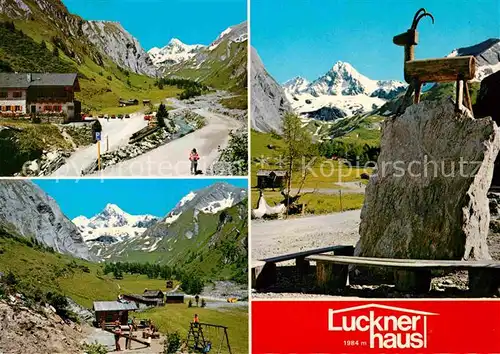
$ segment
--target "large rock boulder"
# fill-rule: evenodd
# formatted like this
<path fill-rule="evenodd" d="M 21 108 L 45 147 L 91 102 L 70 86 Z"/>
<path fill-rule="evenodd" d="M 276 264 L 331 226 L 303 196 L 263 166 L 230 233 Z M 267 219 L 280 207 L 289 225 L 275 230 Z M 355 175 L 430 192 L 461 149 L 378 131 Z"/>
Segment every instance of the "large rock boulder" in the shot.
<path fill-rule="evenodd" d="M 491 118 L 473 119 L 468 110 L 456 113 L 452 100 L 426 101 L 408 108 L 402 116 L 385 120 L 383 124 L 380 155 L 377 174 L 372 177 L 367 187 L 365 201 L 361 214 L 360 239 L 354 255 L 372 257 L 427 259 L 464 259 L 468 260 L 491 259 L 486 241 L 490 216 L 487 194 L 493 173 L 493 164 L 500 148 L 500 130 Z"/>

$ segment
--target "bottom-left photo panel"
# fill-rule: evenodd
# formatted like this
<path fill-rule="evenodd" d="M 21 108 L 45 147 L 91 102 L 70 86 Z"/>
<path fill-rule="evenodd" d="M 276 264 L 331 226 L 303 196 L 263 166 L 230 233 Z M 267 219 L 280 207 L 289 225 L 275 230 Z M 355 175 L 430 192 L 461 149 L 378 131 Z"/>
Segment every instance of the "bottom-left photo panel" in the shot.
<path fill-rule="evenodd" d="M 136 353 L 249 353 L 248 280 L 248 179 L 194 179 L 0 179 L 0 353 L 84 353 L 95 354 L 121 352 Z"/>

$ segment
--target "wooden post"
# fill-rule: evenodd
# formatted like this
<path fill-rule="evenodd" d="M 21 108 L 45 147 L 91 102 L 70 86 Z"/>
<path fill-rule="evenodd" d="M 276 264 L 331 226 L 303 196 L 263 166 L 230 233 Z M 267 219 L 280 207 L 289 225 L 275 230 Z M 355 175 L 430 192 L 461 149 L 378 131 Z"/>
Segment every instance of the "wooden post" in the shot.
<path fill-rule="evenodd" d="M 422 84 L 421 82 L 417 82 L 415 86 L 414 104 L 418 104 L 420 102 L 420 98 L 421 92 Z"/>
<path fill-rule="evenodd" d="M 106 138 L 106 151 L 109 151 L 109 135 L 107 135 Z"/>
<path fill-rule="evenodd" d="M 468 83 L 467 81 L 464 81 L 464 101 L 465 105 L 470 111 L 473 116 L 473 114 L 472 106 Z"/>
<path fill-rule="evenodd" d="M 224 328 L 225 335 L 226 339 L 227 347 L 228 345 L 228 350 L 229 354 L 233 354 L 232 353 L 230 345 L 228 336 L 227 332 L 227 328 Z"/>
<path fill-rule="evenodd" d="M 277 272 L 276 265 L 275 263 L 267 262 L 263 267 L 260 273 L 256 278 L 255 283 L 255 287 L 257 290 L 260 289 L 267 287 L 276 283 L 277 277 Z"/>
<path fill-rule="evenodd" d="M 98 163 L 98 170 L 101 170 L 101 163 L 100 154 L 101 156 L 100 151 L 100 139 L 97 143 L 97 153 L 98 157 L 97 155 Z"/>
<path fill-rule="evenodd" d="M 305 260 L 305 256 L 301 256 L 296 258 L 296 268 L 297 274 L 298 276 L 301 281 L 305 281 L 307 278 L 308 273 L 310 264 L 308 260 Z"/>
<path fill-rule="evenodd" d="M 415 87 L 413 83 L 410 83 L 408 87 L 404 97 L 396 113 L 398 115 L 402 114 L 411 101 L 411 97 L 415 89 Z"/>
<path fill-rule="evenodd" d="M 335 291 L 342 290 L 346 287 L 348 278 L 349 265 L 345 264 L 337 264 L 328 262 L 316 261 L 316 284 L 321 292 L 328 294 Z M 334 251 L 335 256 L 336 255 L 352 256 L 354 252 L 354 247 L 347 247 Z"/>
<path fill-rule="evenodd" d="M 330 262 L 316 261 L 316 284 L 320 292 L 325 294 L 329 294 L 336 291 L 344 289 L 347 284 L 348 270 L 348 265 L 336 265 Z"/>
<path fill-rule="evenodd" d="M 394 270 L 395 288 L 399 291 L 406 292 L 427 293 L 430 289 L 431 280 L 432 278 L 431 271 L 426 269 L 422 269 L 418 270 Z"/>
<path fill-rule="evenodd" d="M 340 211 L 343 212 L 342 197 L 342 190 L 339 190 L 340 200 Z"/>
<path fill-rule="evenodd" d="M 460 111 L 461 108 L 463 103 L 463 80 L 457 80 L 456 83 L 456 103 L 455 105 L 456 111 Z"/>

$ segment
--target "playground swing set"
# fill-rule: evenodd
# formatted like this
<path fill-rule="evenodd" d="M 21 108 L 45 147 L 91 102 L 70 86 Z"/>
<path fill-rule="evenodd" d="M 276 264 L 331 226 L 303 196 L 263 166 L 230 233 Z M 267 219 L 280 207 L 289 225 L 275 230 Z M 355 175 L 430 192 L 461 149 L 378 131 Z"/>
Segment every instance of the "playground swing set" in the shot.
<path fill-rule="evenodd" d="M 232 354 L 231 347 L 230 347 L 228 334 L 226 326 L 204 323 L 191 323 L 187 339 L 187 345 L 196 352 L 203 353 L 215 353 L 219 354 L 226 353 Z M 214 348 L 217 343 L 215 341 L 220 338 L 218 348 Z"/>

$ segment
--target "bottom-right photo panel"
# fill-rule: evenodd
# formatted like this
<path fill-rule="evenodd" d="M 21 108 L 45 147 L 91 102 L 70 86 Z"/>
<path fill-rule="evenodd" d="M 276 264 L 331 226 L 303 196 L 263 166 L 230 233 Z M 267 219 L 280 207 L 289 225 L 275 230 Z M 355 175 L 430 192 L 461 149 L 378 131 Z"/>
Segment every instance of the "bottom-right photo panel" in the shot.
<path fill-rule="evenodd" d="M 474 352 L 491 353 L 500 351 L 498 340 L 500 312 L 500 170 L 497 162 L 500 146 L 498 98 L 500 94 L 500 11 L 498 1 L 482 1 L 481 10 L 465 0 L 451 3 L 372 1 L 334 2 L 305 8 L 295 3 L 253 1 L 252 6 L 252 75 L 251 190 L 251 243 L 252 349 L 254 353 L 333 353 L 402 351 L 438 353 Z M 300 18 L 300 25 L 287 26 L 289 18 Z M 281 324 L 277 330 L 273 325 L 273 318 Z"/>

